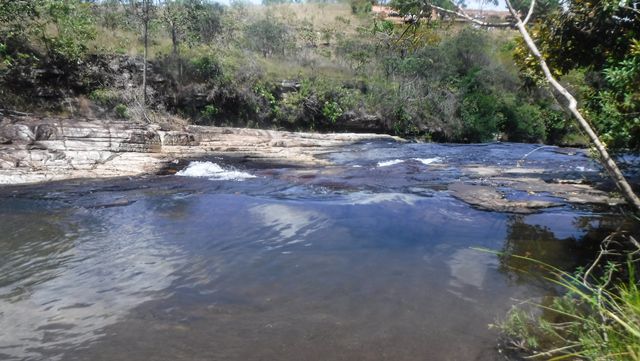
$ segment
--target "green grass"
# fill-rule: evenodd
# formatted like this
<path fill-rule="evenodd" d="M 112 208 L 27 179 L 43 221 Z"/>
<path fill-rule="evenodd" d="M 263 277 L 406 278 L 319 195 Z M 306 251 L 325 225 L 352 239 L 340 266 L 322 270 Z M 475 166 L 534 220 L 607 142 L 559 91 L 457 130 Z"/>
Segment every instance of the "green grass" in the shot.
<path fill-rule="evenodd" d="M 635 278 L 635 265 L 630 255 L 626 264 L 620 265 L 609 263 L 604 266 L 599 277 L 593 277 L 593 269 L 573 274 L 565 272 L 542 262 L 526 257 L 511 255 L 508 256 L 534 263 L 550 273 L 546 279 L 567 293 L 544 304 L 527 302 L 511 309 L 505 319 L 497 324 L 511 348 L 530 355 L 529 359 L 552 360 L 608 360 L 617 361 L 640 360 L 640 289 Z M 626 280 L 611 281 L 620 273 L 627 275 Z"/>

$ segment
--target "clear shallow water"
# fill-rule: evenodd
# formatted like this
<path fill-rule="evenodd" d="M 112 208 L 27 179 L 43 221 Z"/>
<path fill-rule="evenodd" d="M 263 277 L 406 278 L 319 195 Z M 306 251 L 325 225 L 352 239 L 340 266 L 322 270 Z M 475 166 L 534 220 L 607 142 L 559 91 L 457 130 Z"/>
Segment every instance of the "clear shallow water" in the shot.
<path fill-rule="evenodd" d="M 500 360 L 495 348 L 497 335 L 487 327 L 519 298 L 540 297 L 548 292 L 537 277 L 513 272 L 511 268 L 528 266 L 470 248 L 481 247 L 530 255 L 567 269 L 584 260 L 589 246 L 626 221 L 613 214 L 564 206 L 525 216 L 475 210 L 441 190 L 461 173 L 460 168 L 468 164 L 510 165 L 536 147 L 527 145 L 451 146 L 376 143 L 356 145 L 341 152 L 326 155 L 339 166 L 310 169 L 236 163 L 232 169 L 223 158 L 213 160 L 225 170 L 256 176 L 224 180 L 217 167 L 212 177 L 159 176 L 98 182 L 66 182 L 40 186 L 0 189 L 0 360 Z M 554 176 L 586 177 L 600 182 L 596 166 L 580 152 L 550 148 L 531 153 L 525 166 L 545 167 Z"/>

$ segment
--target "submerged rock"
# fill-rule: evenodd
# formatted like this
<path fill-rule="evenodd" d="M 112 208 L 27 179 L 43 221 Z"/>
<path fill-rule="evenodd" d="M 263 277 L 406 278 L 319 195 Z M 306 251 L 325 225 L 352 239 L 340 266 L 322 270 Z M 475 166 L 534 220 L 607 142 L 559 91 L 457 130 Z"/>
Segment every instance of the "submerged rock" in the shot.
<path fill-rule="evenodd" d="M 462 182 L 456 182 L 449 185 L 448 189 L 453 196 L 479 209 L 502 212 L 525 214 L 534 213 L 542 209 L 547 208 L 561 206 L 561 203 L 543 200 L 511 200 L 507 198 L 494 187 L 486 185 L 471 184 Z"/>
<path fill-rule="evenodd" d="M 612 206 L 623 204 L 624 199 L 613 197 L 606 192 L 596 189 L 589 185 L 562 183 L 550 183 L 538 178 L 517 178 L 496 177 L 492 178 L 484 178 L 482 184 L 474 182 L 454 182 L 447 187 L 452 196 L 479 209 L 492 211 L 525 214 L 535 213 L 547 208 L 562 206 L 566 204 L 588 204 Z M 507 193 L 515 193 L 519 192 L 524 194 L 516 198 L 510 198 Z"/>

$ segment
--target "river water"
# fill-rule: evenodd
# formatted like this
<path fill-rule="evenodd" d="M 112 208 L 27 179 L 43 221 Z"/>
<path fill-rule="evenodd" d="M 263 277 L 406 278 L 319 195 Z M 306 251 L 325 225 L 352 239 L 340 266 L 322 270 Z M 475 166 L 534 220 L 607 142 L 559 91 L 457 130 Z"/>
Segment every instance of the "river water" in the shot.
<path fill-rule="evenodd" d="M 424 144 L 360 143 L 327 155 L 333 166 L 302 168 L 215 158 L 193 162 L 178 174 L 103 181 L 71 181 L 37 186 L 0 188 L 0 360 L 498 360 L 497 332 L 487 327 L 521 299 L 539 299 L 551 291 L 534 273 L 524 274 L 511 269 L 528 266 L 475 249 L 484 248 L 528 255 L 567 269 L 585 261 L 590 246 L 627 221 L 610 209 L 564 205 L 526 216 L 478 210 L 452 197 L 445 189 L 448 182 L 467 177 L 461 169 L 467 165 L 512 166 L 538 146 L 513 144 L 454 146 Z M 545 170 L 544 177 L 574 178 L 602 183 L 599 167 L 580 150 L 546 147 L 529 154 L 519 166 Z"/>

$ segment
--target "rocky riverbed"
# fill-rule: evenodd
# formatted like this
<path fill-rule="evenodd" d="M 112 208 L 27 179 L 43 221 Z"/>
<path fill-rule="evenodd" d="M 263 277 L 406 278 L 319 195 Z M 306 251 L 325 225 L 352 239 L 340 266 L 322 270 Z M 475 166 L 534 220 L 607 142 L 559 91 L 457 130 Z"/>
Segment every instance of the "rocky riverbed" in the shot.
<path fill-rule="evenodd" d="M 555 295 L 555 287 L 542 287 L 540 269 L 508 255 L 523 255 L 570 272 L 586 262 L 603 239 L 615 231 L 638 235 L 637 221 L 606 205 L 617 202 L 607 194 L 601 169 L 585 150 L 516 143 L 452 144 L 397 142 L 389 137 L 299 134 L 235 129 L 205 128 L 164 129 L 154 126 L 124 127 L 126 123 L 64 121 L 4 124 L 3 158 L 20 153 L 20 164 L 4 162 L 3 177 L 35 181 L 39 177 L 101 176 L 162 170 L 159 174 L 99 179 L 85 179 L 0 186 L 0 360 L 160 360 L 299 360 L 377 360 L 411 361 L 420 359 L 493 361 L 503 358 L 496 348 L 497 331 L 486 328 L 518 301 Z M 502 251 L 501 257 L 475 249 L 480 248 Z"/>
<path fill-rule="evenodd" d="M 341 165 L 329 155 L 342 152 L 351 145 L 368 142 L 386 142 L 390 144 L 404 141 L 388 135 L 343 133 L 338 134 L 301 133 L 267 130 L 186 125 L 167 126 L 127 121 L 50 117 L 6 116 L 0 120 L 0 184 L 14 185 L 82 178 L 91 179 L 156 174 L 164 170 L 175 171 L 185 164 L 184 160 L 191 160 L 215 156 L 228 156 L 250 161 L 285 164 L 300 166 L 300 182 L 309 183 L 310 174 L 341 173 Z M 521 164 L 520 159 L 501 163 L 500 155 L 496 155 L 495 164 L 488 164 L 482 160 L 459 163 L 437 162 L 430 165 L 429 171 L 437 180 L 437 188 L 445 188 L 455 197 L 480 209 L 514 213 L 531 213 L 565 204 L 596 204 L 609 206 L 622 203 L 621 199 L 614 197 L 595 186 L 594 179 L 587 179 L 578 171 L 560 172 L 547 168 L 542 164 Z M 581 152 L 578 156 L 585 157 L 582 151 L 566 150 L 570 153 Z M 455 169 L 455 176 L 450 176 L 449 169 Z M 598 173 L 594 168 L 590 178 Z"/>

